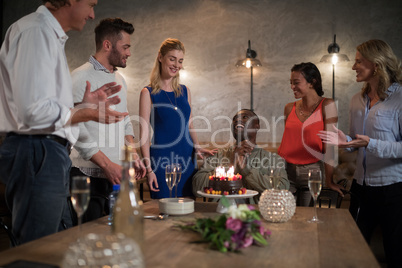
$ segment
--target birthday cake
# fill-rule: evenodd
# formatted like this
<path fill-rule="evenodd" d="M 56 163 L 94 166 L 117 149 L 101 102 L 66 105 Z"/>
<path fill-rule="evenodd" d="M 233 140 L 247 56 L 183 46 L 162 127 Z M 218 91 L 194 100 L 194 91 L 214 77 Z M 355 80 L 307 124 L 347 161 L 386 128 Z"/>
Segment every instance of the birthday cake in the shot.
<path fill-rule="evenodd" d="M 209 182 L 208 187 L 204 187 L 204 192 L 208 194 L 225 195 L 241 194 L 245 194 L 246 190 L 243 186 L 242 180 L 242 176 L 239 174 L 233 175 L 234 168 L 229 169 L 227 173 L 224 172 L 224 168 L 223 168 L 218 167 L 214 175 L 209 176 Z"/>

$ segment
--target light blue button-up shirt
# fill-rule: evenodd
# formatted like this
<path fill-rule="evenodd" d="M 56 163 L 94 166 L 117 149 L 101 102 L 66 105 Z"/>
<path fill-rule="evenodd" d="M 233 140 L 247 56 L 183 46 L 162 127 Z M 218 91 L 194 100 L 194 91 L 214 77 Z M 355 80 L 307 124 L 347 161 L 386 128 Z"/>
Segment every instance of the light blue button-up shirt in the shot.
<path fill-rule="evenodd" d="M 402 182 L 402 85 L 394 82 L 387 90 L 388 97 L 383 101 L 378 102 L 370 108 L 370 101 L 367 95 L 362 96 L 361 92 L 354 95 L 351 101 L 349 113 L 350 119 L 350 135 L 347 140 L 354 138 L 356 134 L 367 135 L 370 139 L 368 146 L 359 148 L 356 165 L 357 165 L 354 177 L 361 186 L 364 180 L 366 184 L 372 186 L 383 186 L 393 184 L 398 182 Z"/>

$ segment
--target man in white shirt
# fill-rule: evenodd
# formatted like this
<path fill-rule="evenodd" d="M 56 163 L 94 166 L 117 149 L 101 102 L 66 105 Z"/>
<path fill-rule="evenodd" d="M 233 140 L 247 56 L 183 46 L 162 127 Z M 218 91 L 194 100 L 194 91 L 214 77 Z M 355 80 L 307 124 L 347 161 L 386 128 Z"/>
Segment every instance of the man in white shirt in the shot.
<path fill-rule="evenodd" d="M 122 149 L 126 142 L 134 147 L 134 134 L 129 115 L 124 120 L 116 124 L 108 125 L 91 121 L 79 124 L 80 134 L 70 156 L 72 163 L 71 176 L 80 175 L 87 175 L 91 177 L 91 198 L 88 208 L 83 217 L 83 222 L 99 218 L 109 212 L 107 198 L 111 191 L 113 184 L 119 184 L 122 176 L 121 160 L 123 156 Z M 125 68 L 127 59 L 131 55 L 130 48 L 130 36 L 134 31 L 133 25 L 118 18 L 108 18 L 101 21 L 95 29 L 95 35 L 96 51 L 95 55 L 90 57 L 88 62 L 77 68 L 72 73 L 74 103 L 81 102 L 85 92 L 85 84 L 88 80 L 91 84 L 91 91 L 106 83 L 115 82 L 123 87 L 118 95 L 122 101 L 115 106 L 115 110 L 121 112 L 127 112 L 127 85 L 122 75 L 118 72 L 117 67 Z M 133 157 L 136 161 L 136 178 L 144 177 L 146 170 L 139 158 L 136 153 Z"/>
<path fill-rule="evenodd" d="M 70 143 L 74 143 L 78 130 L 75 124 L 92 120 L 110 123 L 121 121 L 128 114 L 110 110 L 109 106 L 119 103 L 119 97 L 107 98 L 120 90 L 121 86 L 111 83 L 104 85 L 96 91 L 90 92 L 90 84 L 87 85 L 82 104 L 78 107 L 73 107 L 72 84 L 64 49 L 68 37 L 65 33 L 71 30 L 82 30 L 87 20 L 94 18 L 94 8 L 99 0 L 43 0 L 44 4 L 34 12 L 20 19 L 8 29 L 0 53 L 0 133 L 7 135 L 0 149 L 0 181 L 6 185 L 6 198 L 9 208 L 12 212 L 12 230 L 19 243 L 24 243 L 56 232 L 71 225 L 71 217 L 67 202 L 69 194 L 69 172 L 71 165 L 69 155 Z"/>

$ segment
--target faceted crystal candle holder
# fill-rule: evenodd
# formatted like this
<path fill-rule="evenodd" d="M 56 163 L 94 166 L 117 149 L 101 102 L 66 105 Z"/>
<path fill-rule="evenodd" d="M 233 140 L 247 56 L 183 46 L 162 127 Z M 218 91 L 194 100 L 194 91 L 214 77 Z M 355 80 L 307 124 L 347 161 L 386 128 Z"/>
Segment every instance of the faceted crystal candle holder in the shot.
<path fill-rule="evenodd" d="M 291 192 L 287 190 L 282 190 L 270 189 L 264 191 L 261 196 L 258 204 L 260 212 L 264 219 L 270 222 L 286 222 L 294 215 L 296 206 L 295 198 Z"/>
<path fill-rule="evenodd" d="M 143 255 L 137 243 L 130 238 L 125 237 L 123 234 L 112 235 L 96 234 L 91 233 L 80 239 L 70 245 L 65 255 L 62 267 L 77 267 L 97 267 L 101 268 L 106 267 L 124 267 L 143 268 L 145 267 Z"/>

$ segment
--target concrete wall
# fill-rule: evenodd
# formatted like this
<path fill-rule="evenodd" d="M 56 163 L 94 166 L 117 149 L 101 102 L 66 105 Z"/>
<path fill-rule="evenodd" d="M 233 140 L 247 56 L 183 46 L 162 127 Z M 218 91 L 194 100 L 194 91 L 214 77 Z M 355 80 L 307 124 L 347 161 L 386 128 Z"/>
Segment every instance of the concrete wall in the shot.
<path fill-rule="evenodd" d="M 93 29 L 101 18 L 118 16 L 133 23 L 136 29 L 132 39 L 132 55 L 125 69 L 120 70 L 126 78 L 129 86 L 129 111 L 133 118 L 138 114 L 139 92 L 148 82 L 150 72 L 161 42 L 168 37 L 178 38 L 185 44 L 186 52 L 181 82 L 191 88 L 193 115 L 197 117 L 194 123 L 196 127 L 205 130 L 198 133 L 200 141 L 226 141 L 230 138 L 228 118 L 232 117 L 239 108 L 249 108 L 250 92 L 250 70 L 242 67 L 234 67 L 237 60 L 244 58 L 249 40 L 263 66 L 254 70 L 254 110 L 263 120 L 259 141 L 265 143 L 280 142 L 283 130 L 283 109 L 285 104 L 295 101 L 289 84 L 290 68 L 297 63 L 311 61 L 317 65 L 322 73 L 325 96 L 331 97 L 332 87 L 332 65 L 320 62 L 321 57 L 327 53 L 327 48 L 335 34 L 342 53 L 347 55 L 351 61 L 337 64 L 336 69 L 336 95 L 339 111 L 339 127 L 346 132 L 348 128 L 348 107 L 351 96 L 360 90 L 362 84 L 355 83 L 355 72 L 351 70 L 357 45 L 369 39 L 383 39 L 391 45 L 398 56 L 402 58 L 402 0 L 371 1 L 363 0 L 288 0 L 284 1 L 270 0 L 147 0 L 99 0 L 94 21 L 88 22 L 83 32 L 69 32 L 70 38 L 66 46 L 66 52 L 71 70 L 85 62 L 94 51 L 94 38 Z M 42 1 L 4 0 L 4 28 L 24 14 L 35 9 Z M 135 124 L 135 132 L 138 133 L 138 124 Z"/>

